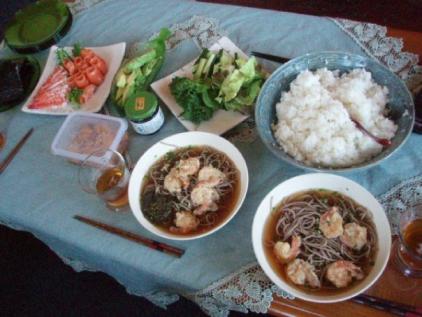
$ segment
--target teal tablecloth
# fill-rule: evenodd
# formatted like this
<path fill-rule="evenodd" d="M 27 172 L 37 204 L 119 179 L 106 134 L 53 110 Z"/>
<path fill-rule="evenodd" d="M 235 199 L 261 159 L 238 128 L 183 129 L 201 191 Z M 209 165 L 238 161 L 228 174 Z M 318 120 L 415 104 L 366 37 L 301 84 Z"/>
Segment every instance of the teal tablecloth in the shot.
<path fill-rule="evenodd" d="M 193 292 L 202 289 L 255 260 L 251 242 L 251 226 L 254 213 L 260 201 L 269 190 L 284 180 L 305 172 L 279 161 L 267 150 L 259 139 L 249 143 L 236 142 L 247 162 L 250 175 L 250 187 L 243 206 L 236 217 L 225 228 L 210 236 L 196 241 L 171 243 L 186 249 L 185 255 L 179 259 L 149 249 L 75 221 L 71 216 L 79 214 L 94 218 L 146 236 L 153 237 L 139 225 L 131 213 L 113 213 L 107 210 L 96 197 L 83 192 L 77 182 L 77 167 L 50 153 L 50 145 L 64 118 L 25 114 L 17 108 L 0 115 L 0 123 L 10 118 L 9 141 L 6 150 L 0 153 L 1 160 L 16 141 L 31 127 L 36 127 L 33 135 L 5 172 L 0 175 L 0 222 L 14 228 L 31 232 L 67 261 L 80 269 L 91 269 L 106 272 L 132 291 L 140 295 L 159 290 L 182 294 Z M 197 3 L 193 1 L 146 0 L 142 1 L 115 0 L 102 2 L 76 16 L 72 30 L 60 44 L 68 45 L 78 41 L 87 46 L 100 46 L 123 41 L 130 42 L 146 40 L 161 28 L 185 21 L 195 14 L 216 18 L 231 40 L 246 52 L 256 50 L 292 57 L 313 51 L 326 50 L 339 50 L 363 54 L 361 48 L 335 24 L 330 19 L 255 9 Z M 379 195 L 400 181 L 421 173 L 422 136 L 412 135 L 401 150 L 382 164 L 369 170 L 345 175 L 361 184 L 374 194 Z M 166 124 L 158 134 L 151 136 L 139 136 L 131 132 L 130 155 L 136 161 L 145 150 L 160 139 L 184 130 L 183 126 L 166 110 Z M 169 52 L 169 57 L 160 75 L 164 76 L 191 60 L 199 51 L 189 39 Z M 36 55 L 42 63 L 45 59 L 46 53 Z"/>

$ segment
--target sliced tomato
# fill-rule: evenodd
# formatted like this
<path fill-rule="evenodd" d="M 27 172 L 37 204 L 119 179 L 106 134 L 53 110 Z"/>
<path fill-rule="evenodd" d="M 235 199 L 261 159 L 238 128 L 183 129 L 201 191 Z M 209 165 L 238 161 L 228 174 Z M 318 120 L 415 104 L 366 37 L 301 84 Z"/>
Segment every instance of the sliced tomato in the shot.
<path fill-rule="evenodd" d="M 77 87 L 75 79 L 76 78 L 82 74 L 79 70 L 75 70 L 77 71 L 69 78 L 69 85 L 73 88 Z"/>
<path fill-rule="evenodd" d="M 98 68 L 104 76 L 107 72 L 107 65 L 105 61 L 100 57 L 97 55 L 95 55 L 95 56 L 89 59 L 89 64 Z"/>
<path fill-rule="evenodd" d="M 85 73 L 86 69 L 87 69 L 91 66 L 90 65 L 88 62 L 85 61 L 80 65 L 79 70 L 80 72 Z"/>
<path fill-rule="evenodd" d="M 78 76 L 79 74 L 80 76 L 80 71 L 78 70 L 77 69 L 73 75 L 69 77 L 69 82 L 74 82 L 74 78 Z"/>
<path fill-rule="evenodd" d="M 79 88 L 83 88 L 87 87 L 90 83 L 86 76 L 82 73 L 79 73 L 78 75 L 72 78 L 75 85 Z"/>
<path fill-rule="evenodd" d="M 84 62 L 84 59 L 80 56 L 76 56 L 78 57 L 73 58 L 73 62 L 77 69 L 79 69 Z"/>
<path fill-rule="evenodd" d="M 73 76 L 69 78 L 68 83 L 71 88 L 75 88 L 76 86 L 76 85 L 74 81 Z"/>
<path fill-rule="evenodd" d="M 91 84 L 84 88 L 82 95 L 81 95 L 79 100 L 80 104 L 84 104 L 91 98 L 94 93 L 96 89 L 96 86 L 93 84 Z"/>
<path fill-rule="evenodd" d="M 65 68 L 69 75 L 73 75 L 74 74 L 76 70 L 76 66 L 75 65 L 72 61 L 68 59 L 69 60 L 65 60 L 63 64 L 64 68 Z"/>
<path fill-rule="evenodd" d="M 90 66 L 90 67 L 86 69 L 85 73 L 87 78 L 88 78 L 89 82 L 93 84 L 98 86 L 99 85 L 103 82 L 104 78 L 103 74 L 101 72 L 98 68 L 94 66 Z"/>
<path fill-rule="evenodd" d="M 85 48 L 81 50 L 80 55 L 83 58 L 90 58 L 96 54 L 91 50 L 86 48 Z"/>

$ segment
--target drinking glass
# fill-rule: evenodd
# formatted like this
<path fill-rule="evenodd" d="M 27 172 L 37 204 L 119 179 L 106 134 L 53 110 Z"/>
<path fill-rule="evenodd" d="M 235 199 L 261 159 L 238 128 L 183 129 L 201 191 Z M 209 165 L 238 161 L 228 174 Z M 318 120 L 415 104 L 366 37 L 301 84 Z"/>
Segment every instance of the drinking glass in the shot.
<path fill-rule="evenodd" d="M 130 174 L 127 164 L 122 154 L 116 151 L 108 149 L 106 150 L 97 151 L 89 155 L 80 165 L 78 174 L 79 182 L 83 190 L 89 193 L 98 195 L 106 204 L 108 208 L 114 211 L 121 211 L 124 207 L 128 205 L 128 186 Z"/>
<path fill-rule="evenodd" d="M 422 204 L 416 204 L 408 209 L 400 215 L 399 234 L 399 239 L 396 240 L 393 246 L 393 262 L 396 268 L 406 276 L 413 277 L 422 277 Z"/>

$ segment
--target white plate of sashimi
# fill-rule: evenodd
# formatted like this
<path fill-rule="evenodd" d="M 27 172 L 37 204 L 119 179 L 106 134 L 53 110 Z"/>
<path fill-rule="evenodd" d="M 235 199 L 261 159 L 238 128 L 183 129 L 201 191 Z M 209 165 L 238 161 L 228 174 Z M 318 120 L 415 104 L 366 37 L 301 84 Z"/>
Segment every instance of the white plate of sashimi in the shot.
<path fill-rule="evenodd" d="M 48 58 L 43 72 L 35 89 L 22 107 L 22 111 L 30 113 L 53 115 L 66 115 L 75 111 L 98 112 L 105 102 L 109 94 L 113 78 L 121 63 L 125 53 L 126 43 L 118 43 L 110 46 L 84 48 L 77 44 L 72 47 L 62 47 L 52 46 L 49 52 Z"/>

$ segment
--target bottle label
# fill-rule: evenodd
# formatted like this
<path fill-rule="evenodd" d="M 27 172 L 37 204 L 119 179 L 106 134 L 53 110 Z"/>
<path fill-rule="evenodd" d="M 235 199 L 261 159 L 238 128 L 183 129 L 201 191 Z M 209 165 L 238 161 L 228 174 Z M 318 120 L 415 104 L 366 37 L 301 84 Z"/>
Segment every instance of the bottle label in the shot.
<path fill-rule="evenodd" d="M 159 130 L 162 126 L 164 122 L 164 115 L 160 107 L 157 113 L 148 121 L 140 123 L 136 122 L 130 121 L 133 128 L 137 133 L 145 135 L 151 134 Z"/>

